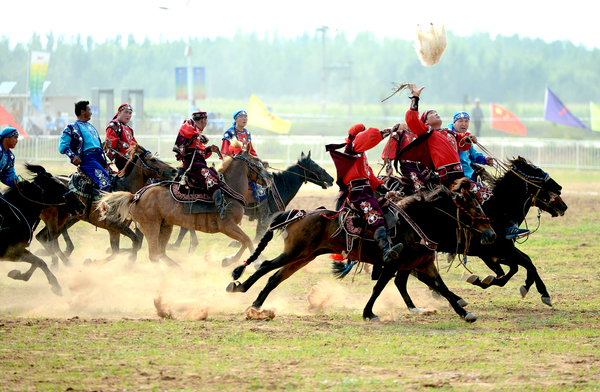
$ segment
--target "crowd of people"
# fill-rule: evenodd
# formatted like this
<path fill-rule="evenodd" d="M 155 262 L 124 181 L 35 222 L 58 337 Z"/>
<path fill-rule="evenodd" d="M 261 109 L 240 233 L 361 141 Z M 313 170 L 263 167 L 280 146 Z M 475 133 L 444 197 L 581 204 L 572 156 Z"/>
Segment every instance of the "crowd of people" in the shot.
<path fill-rule="evenodd" d="M 469 132 L 471 116 L 463 111 L 454 113 L 452 122 L 445 128 L 438 112 L 432 108 L 419 113 L 419 100 L 424 87 L 419 88 L 414 84 L 409 84 L 411 104 L 403 122 L 383 130 L 356 124 L 350 128 L 345 143 L 327 146 L 337 170 L 341 201 L 352 205 L 363 212 L 374 238 L 382 250 L 384 261 L 389 261 L 399 257 L 403 244 L 391 245 L 382 209 L 375 192 L 396 196 L 386 188 L 382 180 L 375 175 L 368 162 L 366 152 L 373 149 L 383 140 L 391 135 L 382 155 L 390 173 L 389 162 L 395 159 L 400 162 L 400 172 L 414 193 L 424 189 L 432 174 L 436 173 L 440 184 L 449 187 L 455 180 L 467 176 L 472 182 L 472 189 L 482 204 L 494 197 L 475 177 L 472 163 L 494 166 L 494 159 L 477 152 L 473 145 L 477 143 L 477 137 Z M 111 192 L 111 174 L 116 172 L 109 167 L 113 162 L 117 170 L 122 170 L 129 159 L 129 147 L 137 144 L 130 122 L 133 114 L 133 107 L 128 103 L 121 104 L 113 118 L 106 126 L 104 142 L 95 127 L 89 122 L 92 116 L 89 101 L 80 101 L 75 104 L 76 121 L 66 125 L 59 112 L 54 122 L 48 117 L 47 129 L 62 129 L 58 149 L 61 154 L 65 154 L 75 166 L 92 178 L 99 190 Z M 179 129 L 173 150 L 177 160 L 182 162 L 184 172 L 180 185 L 201 190 L 212 197 L 221 217 L 225 219 L 232 204 L 224 202 L 219 175 L 205 161 L 214 153 L 231 156 L 246 150 L 257 157 L 250 132 L 245 128 L 248 122 L 248 113 L 240 109 L 233 114 L 233 123 L 223 134 L 220 147 L 214 144 L 208 145 L 209 141 L 203 133 L 209 121 L 209 114 L 195 106 L 191 118 L 184 120 Z M 14 168 L 15 157 L 11 150 L 17 145 L 19 135 L 16 129 L 9 127 L 0 132 L 0 181 L 11 188 L 19 181 Z M 267 190 L 250 181 L 249 190 L 254 197 L 261 217 L 268 215 Z M 506 238 L 516 238 L 529 234 L 528 230 L 520 229 L 510 216 L 499 216 L 506 225 Z M 473 120 L 477 129 L 482 116 L 477 99 Z M 219 125 L 222 119 L 218 113 Z M 265 167 L 269 162 L 262 161 Z"/>

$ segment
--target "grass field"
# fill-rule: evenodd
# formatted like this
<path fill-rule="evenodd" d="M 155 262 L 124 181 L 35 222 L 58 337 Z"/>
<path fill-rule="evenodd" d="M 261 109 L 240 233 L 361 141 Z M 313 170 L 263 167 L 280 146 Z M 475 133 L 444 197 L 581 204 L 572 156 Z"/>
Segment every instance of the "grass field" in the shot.
<path fill-rule="evenodd" d="M 591 391 L 600 389 L 600 222 L 600 172 L 551 171 L 550 175 L 563 185 L 563 197 L 569 208 L 565 216 L 557 219 L 543 213 L 539 230 L 518 248 L 530 255 L 549 290 L 554 307 L 544 305 L 534 287 L 523 300 L 518 293 L 526 274 L 521 270 L 506 287 L 483 290 L 464 282 L 469 273 L 461 267 L 448 266 L 443 254 L 438 261 L 448 287 L 469 302 L 468 310 L 480 317 L 474 324 L 464 323 L 444 301 L 431 298 L 426 288 L 411 278 L 408 288 L 417 305 L 432 310 L 428 315 L 411 315 L 392 284 L 386 289 L 373 310 L 385 321 L 378 323 L 363 323 L 361 315 L 373 284 L 364 272 L 339 282 L 331 277 L 328 257 L 319 258 L 275 289 L 264 306 L 275 310 L 276 316 L 272 321 L 245 321 L 244 312 L 267 281 L 264 277 L 246 294 L 226 294 L 231 268 L 221 269 L 220 259 L 234 252 L 226 236 L 199 234 L 200 245 L 192 255 L 187 253 L 187 238 L 180 250 L 168 252 L 185 270 L 183 277 L 161 265 L 158 272 L 147 260 L 145 244 L 131 273 L 123 271 L 126 255 L 102 267 L 83 267 L 84 258 L 103 259 L 108 243 L 107 234 L 81 222 L 71 230 L 77 247 L 71 259 L 77 267 L 68 270 L 62 267 L 56 273 L 66 295 L 54 297 L 42 273 L 36 272 L 29 283 L 18 282 L 5 277 L 12 268 L 26 269 L 24 264 L 0 263 L 0 390 L 75 390 L 80 391 L 163 390 L 315 390 L 340 391 L 407 390 L 514 391 Z M 332 207 L 336 189 L 324 191 L 306 184 L 290 206 L 308 209 L 320 205 Z M 153 304 L 158 297 L 175 319 L 159 319 Z M 481 261 L 470 257 L 468 267 L 483 277 L 489 273 Z M 281 239 L 275 239 L 265 252 L 270 259 L 281 251 Z M 529 228 L 537 228 L 537 210 L 531 210 L 528 219 Z M 241 224 L 247 233 L 254 235 L 254 221 Z M 320 310 L 310 310 L 306 299 L 309 294 Z M 51 169 L 63 173 L 62 165 Z M 31 250 L 40 249 L 35 240 Z M 121 246 L 131 246 L 124 238 Z"/>

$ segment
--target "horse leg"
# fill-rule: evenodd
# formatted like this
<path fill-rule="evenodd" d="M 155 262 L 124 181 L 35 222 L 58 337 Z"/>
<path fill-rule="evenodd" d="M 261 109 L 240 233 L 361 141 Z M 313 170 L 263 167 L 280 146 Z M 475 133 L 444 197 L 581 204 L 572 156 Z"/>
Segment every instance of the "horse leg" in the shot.
<path fill-rule="evenodd" d="M 237 252 L 233 255 L 227 257 L 222 260 L 222 267 L 226 267 L 238 261 L 241 257 L 244 251 L 248 248 L 251 254 L 254 252 L 254 246 L 249 236 L 236 224 L 232 221 L 226 227 L 220 228 L 220 231 L 225 234 L 231 238 L 240 242 L 241 243 L 240 247 Z"/>
<path fill-rule="evenodd" d="M 168 249 L 172 250 L 180 248 L 182 242 L 185 236 L 190 230 L 186 228 L 180 226 L 180 230 L 177 238 L 175 242 L 171 244 L 168 245 Z"/>
<path fill-rule="evenodd" d="M 161 224 L 159 235 L 159 259 L 164 261 L 168 267 L 177 269 L 178 271 L 183 273 L 182 267 L 176 262 L 166 255 L 166 249 L 173 229 L 173 225 L 169 225 Z"/>
<path fill-rule="evenodd" d="M 467 278 L 467 282 L 476 285 L 485 289 L 489 287 L 495 279 L 498 279 L 506 275 L 499 262 L 493 260 L 493 257 L 481 256 L 480 257 L 484 262 L 496 275 L 496 276 L 489 275 L 482 280 L 476 275 L 472 275 Z"/>
<path fill-rule="evenodd" d="M 441 297 L 441 295 L 438 290 L 437 290 L 433 287 L 429 286 L 427 281 L 426 280 L 427 278 L 420 272 L 416 270 L 412 270 L 410 274 L 414 273 L 414 276 L 420 281 L 428 285 L 431 291 L 435 298 L 435 295 L 439 296 L 437 297 Z M 457 295 L 453 292 L 449 291 L 450 293 L 459 305 L 464 308 L 464 307 L 468 306 L 468 302 L 461 297 Z M 417 308 L 417 313 L 421 313 L 422 309 Z"/>
<path fill-rule="evenodd" d="M 384 289 L 388 283 L 392 278 L 397 269 L 398 268 L 386 268 L 386 265 L 383 269 L 381 274 L 374 287 L 373 288 L 371 296 L 364 309 L 363 310 L 363 320 L 368 321 L 379 322 L 380 318 L 373 313 L 373 307 L 376 300 Z"/>
<path fill-rule="evenodd" d="M 13 270 L 8 273 L 8 277 L 17 280 L 28 281 L 33 273 L 37 268 L 41 269 L 45 274 L 51 287 L 52 292 L 56 295 L 62 296 L 62 289 L 55 276 L 50 270 L 44 261 L 27 250 L 27 249 L 22 248 L 12 255 L 7 255 L 12 260 L 29 263 L 31 266 L 27 272 L 22 273 L 18 270 Z"/>
<path fill-rule="evenodd" d="M 402 297 L 406 305 L 410 312 L 418 314 L 423 313 L 424 309 L 416 307 L 413 302 L 407 290 L 407 284 L 408 278 L 412 272 L 409 270 L 403 270 L 397 272 L 394 282 Z"/>
<path fill-rule="evenodd" d="M 477 320 L 477 316 L 470 312 L 467 312 L 457 301 L 452 293 L 445 284 L 432 260 L 425 268 L 417 268 L 418 272 L 422 273 L 422 281 L 440 293 L 443 297 L 447 299 L 450 304 L 457 314 L 463 318 L 468 322 L 473 322 Z"/>
<path fill-rule="evenodd" d="M 527 271 L 527 275 L 525 285 L 520 287 L 520 292 L 523 298 L 526 296 L 532 284 L 535 283 L 536 287 L 538 291 L 541 295 L 542 302 L 548 306 L 552 306 L 552 302 L 550 296 L 548 292 L 545 284 L 539 275 L 537 269 L 528 255 L 516 248 L 515 247 L 515 252 L 518 258 L 518 264 L 524 267 Z"/>
<path fill-rule="evenodd" d="M 199 244 L 199 243 L 196 232 L 193 230 L 191 230 L 190 233 L 190 248 L 189 246 L 188 252 L 189 254 L 193 254 Z"/>
<path fill-rule="evenodd" d="M 74 249 L 74 245 L 68 233 L 68 229 L 80 220 L 78 217 L 70 216 L 63 225 L 61 225 L 59 230 L 59 234 L 62 235 L 66 243 L 65 255 L 70 256 Z"/>
<path fill-rule="evenodd" d="M 36 238 L 40 243 L 44 249 L 36 252 L 37 255 L 42 256 L 51 256 L 51 268 L 55 270 L 59 269 L 58 257 L 50 238 L 50 232 L 48 228 L 48 223 L 46 223 L 46 226 L 36 234 Z"/>
<path fill-rule="evenodd" d="M 251 307 L 260 310 L 266 299 L 270 293 L 272 291 L 281 283 L 307 264 L 317 256 L 311 256 L 307 258 L 302 260 L 295 260 L 290 264 L 285 265 L 269 278 L 267 283 L 263 289 L 259 294 L 256 300 L 252 303 Z"/>

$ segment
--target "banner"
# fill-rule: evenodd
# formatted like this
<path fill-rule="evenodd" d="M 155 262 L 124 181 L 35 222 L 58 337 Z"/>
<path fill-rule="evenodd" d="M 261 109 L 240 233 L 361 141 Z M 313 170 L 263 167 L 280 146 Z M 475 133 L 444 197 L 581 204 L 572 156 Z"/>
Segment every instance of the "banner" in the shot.
<path fill-rule="evenodd" d="M 583 128 L 590 130 L 590 128 L 577 117 L 572 114 L 555 94 L 546 86 L 545 101 L 545 114 L 544 116 L 545 120 L 566 125 Z"/>
<path fill-rule="evenodd" d="M 591 116 L 591 130 L 596 131 L 600 132 L 600 107 L 595 104 L 592 102 L 590 102 Z"/>
<path fill-rule="evenodd" d="M 521 136 L 525 136 L 527 132 L 525 125 L 520 121 L 520 119 L 509 111 L 499 106 L 492 103 L 491 106 L 491 116 L 490 127 L 493 129 L 505 132 L 511 134 L 516 134 Z"/>
<path fill-rule="evenodd" d="M 192 99 L 197 99 L 206 100 L 205 70 L 205 67 L 192 67 Z M 188 100 L 188 88 L 187 67 L 175 67 L 175 82 L 176 100 Z"/>
<path fill-rule="evenodd" d="M 37 110 L 38 111 L 42 111 L 42 99 L 44 88 L 44 83 L 48 68 L 50 53 L 38 51 L 32 51 L 31 55 L 30 76 L 29 80 L 30 96 L 30 100 Z"/>
<path fill-rule="evenodd" d="M 250 100 L 248 112 L 248 124 L 262 128 L 277 133 L 283 134 L 288 133 L 291 127 L 291 122 L 282 119 L 272 114 L 270 110 L 252 93 Z"/>

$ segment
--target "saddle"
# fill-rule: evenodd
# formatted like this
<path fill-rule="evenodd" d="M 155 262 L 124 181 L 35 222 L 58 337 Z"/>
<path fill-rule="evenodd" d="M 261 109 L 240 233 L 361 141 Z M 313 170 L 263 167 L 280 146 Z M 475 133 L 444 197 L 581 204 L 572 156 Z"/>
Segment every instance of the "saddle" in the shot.
<path fill-rule="evenodd" d="M 374 234 L 367 222 L 362 212 L 350 203 L 346 203 L 338 216 L 340 229 L 344 231 L 346 235 L 347 252 L 349 253 L 353 248 L 354 239 L 364 240 L 374 242 L 373 236 Z M 394 239 L 397 234 L 396 225 L 400 216 L 398 209 L 390 207 L 393 203 L 383 197 L 378 199 L 384 213 L 384 218 L 386 223 L 386 227 L 390 228 L 390 237 Z"/>
<path fill-rule="evenodd" d="M 186 214 L 207 213 L 213 213 L 220 212 L 216 206 L 212 196 L 213 191 L 209 194 L 206 189 L 190 186 L 182 187 L 179 182 L 172 182 L 169 186 L 171 194 L 174 200 L 181 203 L 184 203 L 184 211 Z M 246 205 L 244 196 L 236 192 L 225 183 L 223 178 L 221 178 L 221 190 L 238 201 L 244 206 Z"/>
<path fill-rule="evenodd" d="M 100 199 L 102 196 L 99 189 L 96 184 L 92 177 L 90 176 L 78 167 L 76 172 L 69 177 L 68 188 L 76 194 L 83 197 L 91 199 L 95 201 Z M 111 180 L 111 186 L 114 187 L 117 177 L 117 173 L 109 173 Z"/>

